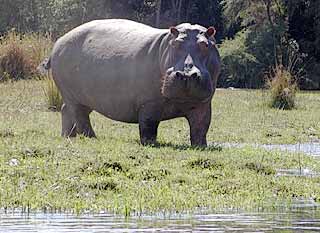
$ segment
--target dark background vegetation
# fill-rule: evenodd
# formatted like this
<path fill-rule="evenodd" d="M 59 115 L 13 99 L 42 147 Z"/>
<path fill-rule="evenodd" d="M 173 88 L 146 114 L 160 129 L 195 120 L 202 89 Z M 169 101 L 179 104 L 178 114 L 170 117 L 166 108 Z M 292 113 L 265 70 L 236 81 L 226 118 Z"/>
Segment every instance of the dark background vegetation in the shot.
<path fill-rule="evenodd" d="M 300 88 L 311 89 L 320 89 L 320 0 L 172 0 L 0 0 L 0 34 L 4 36 L 10 31 L 14 30 L 20 34 L 33 32 L 50 34 L 54 40 L 69 30 L 81 24 L 94 19 L 109 18 L 125 18 L 134 20 L 154 26 L 163 28 L 183 22 L 197 23 L 206 26 L 215 26 L 217 30 L 217 40 L 219 44 L 223 66 L 223 70 L 220 80 L 219 86 L 230 86 L 248 88 L 258 88 L 264 85 L 266 77 L 276 67 L 285 67 L 299 83 Z"/>

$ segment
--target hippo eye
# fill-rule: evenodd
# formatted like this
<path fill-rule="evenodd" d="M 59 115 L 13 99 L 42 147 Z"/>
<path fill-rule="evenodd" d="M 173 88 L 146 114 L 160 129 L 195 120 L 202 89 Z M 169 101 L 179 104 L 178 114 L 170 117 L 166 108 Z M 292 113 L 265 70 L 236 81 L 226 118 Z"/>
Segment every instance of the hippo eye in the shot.
<path fill-rule="evenodd" d="M 176 49 L 177 49 L 181 48 L 181 45 L 183 41 L 182 40 L 178 40 L 176 39 L 172 41 L 171 42 L 171 46 Z"/>
<path fill-rule="evenodd" d="M 199 41 L 201 42 L 198 42 L 199 47 L 202 52 L 207 53 L 208 51 L 208 46 L 209 48 L 208 42 L 204 41 Z"/>

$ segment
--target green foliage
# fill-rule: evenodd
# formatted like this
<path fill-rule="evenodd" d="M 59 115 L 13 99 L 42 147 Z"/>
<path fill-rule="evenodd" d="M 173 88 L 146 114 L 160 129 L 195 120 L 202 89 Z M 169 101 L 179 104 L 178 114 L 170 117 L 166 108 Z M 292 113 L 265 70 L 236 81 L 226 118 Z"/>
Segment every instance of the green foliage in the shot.
<path fill-rule="evenodd" d="M 320 39 L 320 5 L 318 0 L 292 0 L 288 2 L 288 16 L 290 24 L 289 32 L 295 40 L 297 40 L 300 45 L 303 52 L 306 53 L 315 58 L 318 63 L 320 63 Z"/>
<path fill-rule="evenodd" d="M 221 2 L 223 13 L 224 18 L 224 22 L 226 26 L 227 29 L 231 27 L 234 25 L 241 23 L 241 21 L 243 17 L 243 11 L 248 8 L 249 4 L 249 1 L 243 0 L 222 0 Z"/>
<path fill-rule="evenodd" d="M 184 3 L 188 2 L 188 4 L 185 4 L 185 10 L 182 15 L 185 17 L 182 17 L 181 21 L 188 22 L 195 24 L 199 24 L 204 26 L 206 27 L 213 26 L 216 28 L 217 32 L 216 39 L 220 40 L 223 36 L 223 30 L 222 13 L 221 9 L 220 0 L 202 1 L 204 0 L 194 0 L 190 1 L 183 1 Z"/>
<path fill-rule="evenodd" d="M 55 38 L 63 34 L 67 31 L 81 24 L 95 19 L 112 18 L 126 18 L 156 26 L 156 13 L 157 13 L 159 0 L 145 0 L 141 1 L 133 0 L 128 1 L 126 0 L 50 0 L 46 1 L 38 0 L 1 0 L 0 9 L 0 33 L 15 28 L 20 32 L 50 32 Z M 218 32 L 222 35 L 221 9 L 220 11 L 219 0 L 210 1 L 192 0 L 174 0 L 170 1 L 162 1 L 160 8 L 160 24 L 157 26 L 166 27 L 187 21 L 202 24 L 206 26 L 214 25 L 219 29 Z"/>
<path fill-rule="evenodd" d="M 257 80 L 263 80 L 265 73 L 278 64 L 282 64 L 287 67 L 286 63 L 292 40 L 297 43 L 299 49 L 294 52 L 298 58 L 300 66 L 294 66 L 294 73 L 299 73 L 299 80 L 298 84 L 303 88 L 320 88 L 319 56 L 317 35 L 320 34 L 320 20 L 315 20 L 320 18 L 319 11 L 319 5 L 316 0 L 309 1 L 299 0 L 288 1 L 262 0 L 249 1 L 243 0 L 236 1 L 234 0 L 223 0 L 221 3 L 223 7 L 224 21 L 227 35 L 232 36 L 242 33 L 243 30 L 249 32 L 244 43 L 247 47 L 246 52 L 254 56 L 258 62 L 257 66 L 249 64 L 249 71 L 255 70 Z M 250 72 L 246 76 L 246 82 L 252 79 Z M 234 59 L 238 66 L 242 63 Z M 226 70 L 234 68 L 227 65 Z M 239 37 L 235 36 L 234 40 L 239 41 Z M 254 82 L 258 84 L 262 82 Z M 244 85 L 236 85 L 241 87 Z M 257 85 L 253 87 L 260 87 Z"/>
<path fill-rule="evenodd" d="M 222 86 L 246 87 L 247 88 L 254 87 L 258 86 L 260 82 L 258 74 L 261 68 L 259 63 L 255 56 L 250 52 L 248 46 L 246 45 L 248 38 L 248 31 L 242 31 L 236 35 L 234 39 L 228 39 L 224 40 L 219 48 L 222 62 L 222 73 L 221 77 L 219 81 Z"/>
<path fill-rule="evenodd" d="M 268 88 L 270 89 L 271 101 L 270 105 L 275 108 L 283 109 L 288 110 L 293 109 L 295 106 L 295 101 L 297 88 L 297 84 L 294 79 L 292 75 L 285 67 L 281 66 L 277 66 L 272 72 L 270 76 L 271 76 L 267 83 Z"/>
<path fill-rule="evenodd" d="M 224 16 L 232 20 L 226 21 L 229 28 L 233 25 L 238 25 L 245 28 L 237 33 L 233 39 L 225 40 L 222 46 L 222 58 L 226 61 L 223 75 L 224 80 L 234 80 L 231 84 L 237 87 L 261 87 L 264 79 L 265 73 L 278 64 L 283 64 L 290 69 L 290 73 L 301 72 L 300 66 L 303 61 L 302 56 L 299 49 L 299 45 L 295 45 L 293 40 L 289 39 L 288 34 L 288 22 L 286 16 L 286 6 L 284 2 L 280 1 L 267 0 L 245 1 L 224 0 L 222 3 L 224 7 Z M 287 62 L 291 63 L 292 67 L 289 68 Z M 229 54 L 225 53 L 226 48 L 228 48 Z M 294 58 L 294 62 L 290 61 Z"/>
<path fill-rule="evenodd" d="M 288 11 L 289 29 L 290 36 L 295 39 L 298 43 L 302 52 L 308 56 L 308 64 L 304 70 L 306 73 L 302 83 L 303 87 L 311 89 L 320 89 L 320 25 L 320 5 L 318 0 L 292 0 L 288 2 Z"/>

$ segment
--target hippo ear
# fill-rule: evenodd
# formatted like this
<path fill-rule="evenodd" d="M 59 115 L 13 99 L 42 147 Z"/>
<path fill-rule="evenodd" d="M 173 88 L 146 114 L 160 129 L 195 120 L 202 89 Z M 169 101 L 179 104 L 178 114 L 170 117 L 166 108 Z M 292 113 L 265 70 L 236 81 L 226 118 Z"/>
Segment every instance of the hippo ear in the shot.
<path fill-rule="evenodd" d="M 214 37 L 216 33 L 216 29 L 213 27 L 209 27 L 206 32 L 206 34 L 209 38 L 212 37 L 213 38 Z"/>
<path fill-rule="evenodd" d="M 178 29 L 174 27 L 170 27 L 170 32 L 176 39 L 178 37 L 179 33 Z"/>

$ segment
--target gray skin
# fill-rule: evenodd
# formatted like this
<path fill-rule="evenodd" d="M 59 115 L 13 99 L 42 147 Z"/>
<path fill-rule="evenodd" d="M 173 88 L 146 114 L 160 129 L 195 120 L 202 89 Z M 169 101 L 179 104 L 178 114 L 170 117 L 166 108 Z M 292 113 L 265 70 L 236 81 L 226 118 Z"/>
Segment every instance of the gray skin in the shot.
<path fill-rule="evenodd" d="M 139 124 L 140 140 L 143 145 L 156 143 L 156 139 L 158 126 L 161 121 L 179 117 L 186 117 L 190 126 L 190 132 L 191 144 L 195 146 L 207 146 L 206 136 L 211 120 L 211 103 L 220 70 L 220 60 L 213 36 L 215 32 L 214 28 L 207 29 L 201 26 L 185 23 L 169 29 L 158 29 L 128 20 L 116 19 L 91 21 L 74 29 L 59 39 L 55 44 L 50 57 L 42 66 L 46 69 L 52 68 L 53 78 L 62 96 L 64 104 L 61 110 L 62 116 L 62 136 L 71 137 L 81 134 L 90 137 L 95 137 L 88 115 L 94 110 L 111 119 L 123 122 Z"/>

